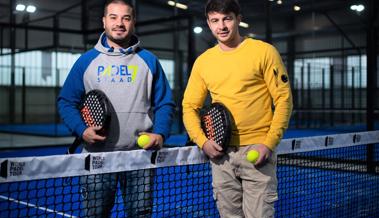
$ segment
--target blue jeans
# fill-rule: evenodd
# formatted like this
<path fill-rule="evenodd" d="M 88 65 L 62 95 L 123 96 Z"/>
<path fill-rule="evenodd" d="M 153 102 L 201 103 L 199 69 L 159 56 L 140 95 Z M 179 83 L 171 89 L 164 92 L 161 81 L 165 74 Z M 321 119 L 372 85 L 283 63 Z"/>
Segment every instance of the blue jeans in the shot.
<path fill-rule="evenodd" d="M 154 170 L 146 169 L 142 170 L 125 172 L 84 176 L 80 177 L 82 201 L 84 213 L 84 217 L 110 217 L 112 209 L 113 208 L 119 184 L 122 195 L 124 206 L 124 213 L 129 217 L 150 217 L 152 209 L 152 182 Z M 117 214 L 116 217 L 120 217 Z"/>

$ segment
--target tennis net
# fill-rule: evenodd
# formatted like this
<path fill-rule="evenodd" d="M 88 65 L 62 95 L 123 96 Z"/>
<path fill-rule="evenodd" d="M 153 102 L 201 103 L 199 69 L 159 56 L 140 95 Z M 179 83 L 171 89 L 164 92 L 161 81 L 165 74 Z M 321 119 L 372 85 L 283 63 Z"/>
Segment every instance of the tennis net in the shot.
<path fill-rule="evenodd" d="M 0 159 L 1 166 L 0 179 L 0 217 L 104 217 L 107 210 L 111 213 L 110 217 L 219 217 L 212 194 L 211 175 L 209 161 L 195 145 L 190 147 L 164 148 L 157 152 L 139 150 L 123 152 L 88 153 L 39 157 L 7 158 Z M 289 139 L 282 140 L 277 150 L 278 160 L 277 174 L 279 183 L 278 188 L 279 200 L 275 203 L 276 217 L 376 217 L 379 212 L 379 168 L 378 164 L 379 152 L 379 131 L 364 132 Z"/>

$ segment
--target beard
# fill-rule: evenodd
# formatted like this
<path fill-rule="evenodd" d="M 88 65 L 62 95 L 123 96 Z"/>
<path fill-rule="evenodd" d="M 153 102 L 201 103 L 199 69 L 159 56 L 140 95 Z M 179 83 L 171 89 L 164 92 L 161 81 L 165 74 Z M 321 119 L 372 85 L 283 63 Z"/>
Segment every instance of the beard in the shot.
<path fill-rule="evenodd" d="M 117 44 L 123 45 L 128 43 L 130 40 L 131 36 L 129 35 L 125 37 L 118 37 L 116 38 L 111 35 L 107 35 L 108 39 L 113 42 Z"/>
<path fill-rule="evenodd" d="M 121 36 L 116 34 L 113 34 L 116 36 L 112 36 L 112 31 L 105 31 L 105 33 L 108 39 L 109 40 L 116 44 L 120 45 L 121 47 L 125 47 L 125 45 L 128 45 L 131 37 L 132 36 L 132 32 L 129 32 L 126 36 L 122 35 Z"/>
<path fill-rule="evenodd" d="M 110 34 L 106 34 L 108 38 L 108 39 L 117 44 L 123 44 L 128 43 L 131 36 L 130 35 L 124 36 L 118 36 L 114 37 Z"/>

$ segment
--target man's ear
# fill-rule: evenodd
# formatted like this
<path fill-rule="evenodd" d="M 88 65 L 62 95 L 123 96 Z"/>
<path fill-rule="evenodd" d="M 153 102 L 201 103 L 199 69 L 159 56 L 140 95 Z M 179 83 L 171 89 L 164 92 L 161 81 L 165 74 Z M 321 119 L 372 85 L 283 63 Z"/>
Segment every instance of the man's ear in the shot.
<path fill-rule="evenodd" d="M 102 19 L 103 25 L 104 30 L 105 28 L 105 17 L 103 17 Z"/>
<path fill-rule="evenodd" d="M 237 17 L 237 21 L 239 25 L 242 20 L 242 15 L 238 15 Z"/>

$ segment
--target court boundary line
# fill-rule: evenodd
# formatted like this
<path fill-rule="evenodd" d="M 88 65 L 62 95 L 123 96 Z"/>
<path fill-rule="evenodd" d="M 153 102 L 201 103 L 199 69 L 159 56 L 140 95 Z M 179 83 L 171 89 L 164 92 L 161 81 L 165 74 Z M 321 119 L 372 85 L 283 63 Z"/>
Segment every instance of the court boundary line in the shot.
<path fill-rule="evenodd" d="M 28 207 L 36 208 L 38 210 L 46 211 L 52 213 L 54 213 L 62 216 L 65 217 L 77 218 L 76 216 L 53 210 L 45 207 L 41 207 L 31 203 L 22 201 L 9 197 L 1 195 L 0 194 L 0 199 L 6 200 L 11 202 L 16 203 L 27 206 Z"/>

